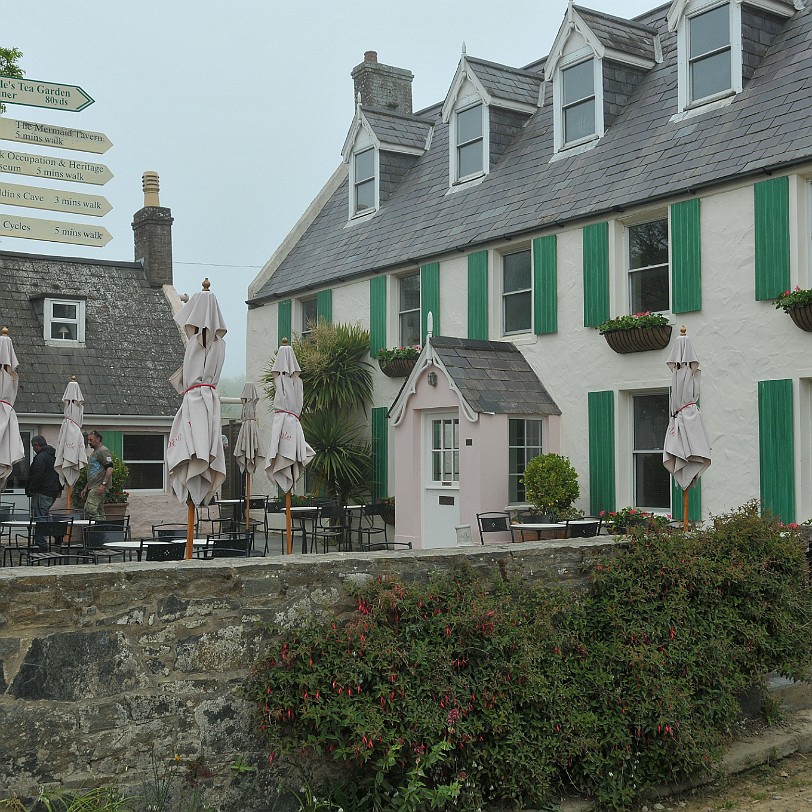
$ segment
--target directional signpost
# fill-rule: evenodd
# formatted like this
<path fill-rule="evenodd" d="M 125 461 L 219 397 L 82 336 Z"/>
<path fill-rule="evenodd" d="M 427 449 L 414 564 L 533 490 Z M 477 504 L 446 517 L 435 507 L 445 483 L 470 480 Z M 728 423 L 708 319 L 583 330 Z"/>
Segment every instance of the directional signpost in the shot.
<path fill-rule="evenodd" d="M 105 197 L 38 187 L 9 184 L 0 182 L 0 202 L 9 205 L 88 215 L 97 217 L 105 216 L 113 207 Z"/>
<path fill-rule="evenodd" d="M 106 135 L 102 133 L 80 130 L 73 128 L 25 121 L 0 117 L 0 139 L 21 142 L 36 146 L 45 146 L 103 154 L 111 147 L 112 143 Z"/>
<path fill-rule="evenodd" d="M 0 171 L 46 179 L 60 180 L 99 185 L 105 185 L 113 176 L 108 167 L 104 165 L 79 160 L 32 154 L 7 150 L 0 150 Z"/>
<path fill-rule="evenodd" d="M 62 243 L 78 244 L 99 247 L 103 247 L 112 239 L 112 235 L 104 228 L 100 226 L 86 226 L 82 224 L 48 220 L 43 220 L 7 215 L 0 215 L 0 237 L 5 236 Z"/>
<path fill-rule="evenodd" d="M 79 112 L 95 102 L 81 87 L 73 85 L 67 85 L 22 78 L 0 77 L 0 102 L 30 106 L 74 112 Z"/>

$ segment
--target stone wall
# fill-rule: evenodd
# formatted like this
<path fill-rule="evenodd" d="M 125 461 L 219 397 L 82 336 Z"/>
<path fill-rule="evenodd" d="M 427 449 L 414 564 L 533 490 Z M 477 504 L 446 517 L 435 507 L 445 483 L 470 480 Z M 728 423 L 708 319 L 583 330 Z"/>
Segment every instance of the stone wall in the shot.
<path fill-rule="evenodd" d="M 312 616 L 349 611 L 353 606 L 344 588 L 349 583 L 391 572 L 410 580 L 428 578 L 433 572 L 465 561 L 478 571 L 537 581 L 553 580 L 580 586 L 584 564 L 611 551 L 612 539 L 606 538 L 548 542 L 392 553 L 358 553 L 166 563 L 127 563 L 51 568 L 24 567 L 0 569 L 0 783 L 0 797 L 36 795 L 38 785 L 96 786 L 115 781 L 136 791 L 149 772 L 153 753 L 162 765 L 172 764 L 177 753 L 185 770 L 193 760 L 209 788 L 205 799 L 223 810 L 287 809 L 269 802 L 280 779 L 279 766 L 269 769 L 267 754 L 251 731 L 252 706 L 240 698 L 237 690 L 263 646 L 263 624 L 289 627 Z M 258 767 L 257 772 L 241 774 L 230 768 L 238 758 Z"/>

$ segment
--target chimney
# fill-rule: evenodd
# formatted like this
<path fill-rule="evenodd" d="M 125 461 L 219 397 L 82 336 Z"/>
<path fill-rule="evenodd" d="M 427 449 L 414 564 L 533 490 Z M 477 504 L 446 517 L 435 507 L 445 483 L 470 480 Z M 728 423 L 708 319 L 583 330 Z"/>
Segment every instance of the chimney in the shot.
<path fill-rule="evenodd" d="M 381 109 L 408 115 L 412 114 L 412 88 L 413 74 L 407 70 L 382 64 L 377 61 L 377 52 L 368 50 L 364 55 L 364 61 L 353 69 L 351 73 L 354 83 L 354 99 L 360 98 L 362 105 Z"/>
<path fill-rule="evenodd" d="M 144 193 L 144 207 L 135 213 L 132 225 L 134 236 L 135 260 L 144 264 L 148 282 L 153 288 L 173 284 L 173 270 L 171 229 L 173 221 L 170 208 L 160 207 L 159 194 L 159 178 L 157 172 L 147 170 L 142 177 L 142 185 Z"/>

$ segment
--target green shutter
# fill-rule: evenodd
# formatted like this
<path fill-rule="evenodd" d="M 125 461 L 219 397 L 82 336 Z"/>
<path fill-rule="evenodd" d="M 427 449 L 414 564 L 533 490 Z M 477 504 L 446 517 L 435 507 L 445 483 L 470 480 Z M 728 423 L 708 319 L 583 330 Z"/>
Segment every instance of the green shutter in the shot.
<path fill-rule="evenodd" d="M 375 357 L 380 349 L 387 347 L 387 336 L 386 332 L 387 320 L 386 302 L 387 284 L 387 276 L 381 275 L 370 278 L 370 311 L 369 315 L 370 333 L 370 355 Z"/>
<path fill-rule="evenodd" d="M 277 343 L 281 346 L 283 337 L 291 341 L 291 318 L 292 304 L 290 299 L 278 302 L 277 309 L 278 335 Z"/>
<path fill-rule="evenodd" d="M 759 434 L 760 495 L 763 507 L 787 523 L 795 521 L 794 426 L 793 411 L 793 384 L 791 380 L 758 381 Z"/>
<path fill-rule="evenodd" d="M 689 498 L 688 505 L 689 521 L 696 522 L 702 520 L 701 507 L 701 477 L 689 490 Z M 671 480 L 672 488 L 672 519 L 679 521 L 683 521 L 683 491 L 672 478 Z"/>
<path fill-rule="evenodd" d="M 557 332 L 557 242 L 555 234 L 534 239 L 533 244 L 533 286 L 534 308 L 534 329 L 536 334 L 547 334 Z"/>
<path fill-rule="evenodd" d="M 430 311 L 433 315 L 433 335 L 440 335 L 440 297 L 439 274 L 439 263 L 435 262 L 421 266 L 420 270 L 421 316 L 421 346 L 425 341 L 427 330 L 427 316 Z"/>
<path fill-rule="evenodd" d="M 584 227 L 582 233 L 583 255 L 584 315 L 584 326 L 595 327 L 609 319 L 609 260 L 608 237 L 608 222 L 604 221 Z"/>
<path fill-rule="evenodd" d="M 615 511 L 615 451 L 614 428 L 614 395 L 612 391 L 588 392 L 589 462 L 590 514 L 597 515 L 602 511 Z"/>
<path fill-rule="evenodd" d="M 115 455 L 121 459 L 123 459 L 123 434 L 121 431 L 106 430 L 102 431 L 103 439 L 103 444 Z"/>
<path fill-rule="evenodd" d="M 319 320 L 323 320 L 329 323 L 332 322 L 332 289 L 325 289 L 317 292 L 317 317 Z"/>
<path fill-rule="evenodd" d="M 754 183 L 755 233 L 755 300 L 766 300 L 773 299 L 790 287 L 789 210 L 789 184 L 787 176 Z"/>
<path fill-rule="evenodd" d="M 488 289 L 488 251 L 479 251 L 468 255 L 468 339 L 475 339 L 488 340 L 489 336 Z"/>
<path fill-rule="evenodd" d="M 672 312 L 677 313 L 700 311 L 702 306 L 700 205 L 699 197 L 671 205 L 670 237 L 671 243 L 671 290 Z"/>
<path fill-rule="evenodd" d="M 384 407 L 376 407 L 371 409 L 371 434 L 373 475 L 372 492 L 373 499 L 377 501 L 388 496 L 388 428 L 387 415 L 388 409 Z"/>

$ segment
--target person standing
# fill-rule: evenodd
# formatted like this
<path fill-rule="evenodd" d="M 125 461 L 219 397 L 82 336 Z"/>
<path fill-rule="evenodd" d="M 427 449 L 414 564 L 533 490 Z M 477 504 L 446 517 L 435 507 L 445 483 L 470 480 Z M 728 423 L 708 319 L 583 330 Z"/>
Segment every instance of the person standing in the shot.
<path fill-rule="evenodd" d="M 26 493 L 31 499 L 31 517 L 36 520 L 47 520 L 49 516 L 49 511 L 54 502 L 61 492 L 62 488 L 58 475 L 54 468 L 55 458 L 55 448 L 49 445 L 43 436 L 37 435 L 30 441 L 35 456 L 30 466 L 28 482 L 26 486 Z M 35 535 L 34 543 L 40 551 L 47 551 L 47 540 L 45 536 Z"/>
<path fill-rule="evenodd" d="M 104 506 L 106 496 L 109 491 L 113 472 L 113 460 L 111 451 L 102 444 L 102 435 L 96 431 L 90 431 L 87 436 L 87 441 L 94 452 L 88 457 L 87 476 L 87 482 L 81 493 L 82 498 L 85 499 L 85 516 L 89 519 L 103 520 L 106 518 Z"/>

